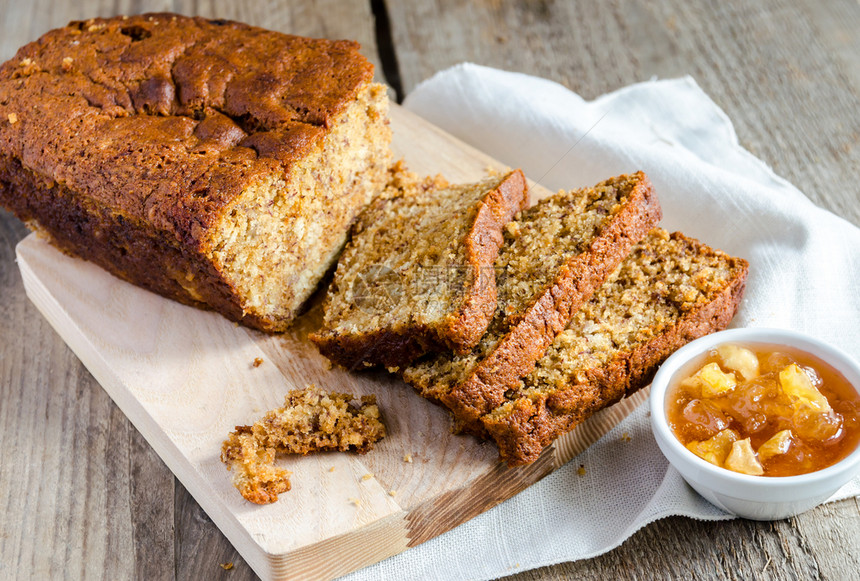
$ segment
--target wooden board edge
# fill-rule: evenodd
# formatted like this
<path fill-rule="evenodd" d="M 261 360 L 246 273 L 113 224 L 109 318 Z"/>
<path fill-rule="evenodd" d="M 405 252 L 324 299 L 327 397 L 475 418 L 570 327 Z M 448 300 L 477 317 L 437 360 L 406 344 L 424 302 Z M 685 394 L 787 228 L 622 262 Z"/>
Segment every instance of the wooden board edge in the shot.
<path fill-rule="evenodd" d="M 592 445 L 627 417 L 648 399 L 650 391 L 650 385 L 615 404 L 599 412 L 569 432 L 556 439 L 550 446 L 554 460 L 554 470 L 558 469 Z"/>
<path fill-rule="evenodd" d="M 456 527 L 509 499 L 550 474 L 555 470 L 553 452 L 548 449 L 532 464 L 514 468 L 508 468 L 505 462 L 498 462 L 491 471 L 471 481 L 468 488 L 462 488 L 444 493 L 410 510 L 406 517 L 409 525 L 409 547 L 414 547 Z"/>
<path fill-rule="evenodd" d="M 408 548 L 408 528 L 405 510 L 385 517 L 353 531 L 326 539 L 313 545 L 308 545 L 288 553 L 279 555 L 267 554 L 266 576 L 261 575 L 264 579 L 285 580 L 308 580 L 333 579 L 374 564 L 402 552 Z M 254 569 L 260 575 L 260 570 Z"/>
<path fill-rule="evenodd" d="M 258 574 L 265 570 L 266 554 L 228 510 L 213 500 L 217 496 L 204 494 L 208 487 L 198 471 L 179 470 L 180 465 L 187 461 L 182 454 L 140 403 L 121 388 L 121 380 L 101 356 L 96 348 L 71 320 L 59 303 L 34 272 L 28 260 L 28 253 L 37 251 L 36 244 L 48 244 L 35 233 L 31 233 L 16 245 L 16 259 L 27 296 L 134 426 L 143 436 L 172 472 L 182 483 L 212 520 L 219 524 L 219 528 Z M 228 523 L 233 526 L 221 526 Z"/>
<path fill-rule="evenodd" d="M 469 483 L 469 487 L 447 492 L 410 510 L 406 518 L 409 524 L 409 547 L 413 547 L 446 532 L 509 499 L 557 470 L 596 442 L 635 410 L 648 398 L 649 388 L 644 388 L 631 396 L 596 414 L 575 429 L 561 436 L 548 446 L 534 463 L 516 468 L 508 468 L 505 462 L 498 462 L 491 472 L 482 475 Z"/>
<path fill-rule="evenodd" d="M 521 476 L 533 473 L 533 469 L 518 472 L 520 478 L 512 478 L 513 472 L 498 466 L 491 472 L 477 478 L 483 499 L 478 507 L 469 506 L 473 480 L 460 490 L 450 492 L 423 507 L 423 511 L 431 511 L 435 505 L 449 509 L 434 517 L 428 525 L 418 527 L 403 508 L 350 531 L 313 544 L 302 545 L 284 552 L 267 551 L 209 490 L 204 478 L 195 470 L 187 470 L 187 460 L 138 400 L 130 395 L 111 366 L 101 355 L 98 349 L 72 320 L 68 313 L 34 270 L 43 251 L 59 252 L 33 232 L 16 245 L 16 257 L 27 296 L 174 474 L 182 483 L 254 571 L 263 579 L 306 579 L 333 578 L 373 564 L 427 540 L 464 522 L 524 489 L 539 478 Z M 453 497 L 461 510 L 450 510 Z M 541 467 L 541 477 L 551 471 Z"/>

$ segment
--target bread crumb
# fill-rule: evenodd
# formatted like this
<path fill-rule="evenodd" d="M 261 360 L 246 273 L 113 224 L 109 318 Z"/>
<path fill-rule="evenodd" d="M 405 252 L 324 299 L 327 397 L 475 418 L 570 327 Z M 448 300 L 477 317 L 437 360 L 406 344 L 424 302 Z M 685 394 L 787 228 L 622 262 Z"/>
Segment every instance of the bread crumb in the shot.
<path fill-rule="evenodd" d="M 362 481 L 366 481 L 371 479 L 374 476 L 370 473 L 366 473 L 368 474 L 363 475 L 361 479 Z"/>
<path fill-rule="evenodd" d="M 259 367 L 263 364 L 264 360 L 260 357 L 256 357 L 252 362 L 252 366 L 255 368 Z"/>
<path fill-rule="evenodd" d="M 334 472 L 335 470 L 335 466 L 331 466 L 329 469 L 329 472 Z"/>
<path fill-rule="evenodd" d="M 354 497 L 350 497 L 348 500 L 350 503 L 357 507 L 360 506 L 360 499 Z"/>
<path fill-rule="evenodd" d="M 397 492 L 396 490 L 391 490 L 388 492 L 389 496 L 393 497 L 396 496 Z"/>
<path fill-rule="evenodd" d="M 404 454 L 403 461 L 407 463 L 412 463 L 413 461 L 412 454 L 410 453 Z"/>
<path fill-rule="evenodd" d="M 306 389 L 289 391 L 282 408 L 267 412 L 263 418 L 250 426 L 236 426 L 222 445 L 221 459 L 232 473 L 233 484 L 248 501 L 258 504 L 267 504 L 276 501 L 279 493 L 290 490 L 289 472 L 275 466 L 276 454 L 303 454 L 322 451 L 350 451 L 364 453 L 372 449 L 374 443 L 386 434 L 374 396 L 362 396 L 360 405 L 351 403 L 352 396 L 348 394 L 323 392 L 310 384 Z"/>
<path fill-rule="evenodd" d="M 621 436 L 621 441 L 628 442 L 632 440 L 632 438 L 629 434 L 628 432 L 623 432 L 623 434 Z"/>
<path fill-rule="evenodd" d="M 577 474 L 580 476 L 584 476 L 586 474 L 586 470 L 585 466 L 581 464 L 577 470 Z"/>
<path fill-rule="evenodd" d="M 16 113 L 10 113 L 6 116 L 10 124 L 14 124 L 18 122 L 18 118 Z"/>
<path fill-rule="evenodd" d="M 220 563 L 220 567 L 225 570 L 231 570 L 234 566 L 233 562 L 227 562 L 225 563 Z"/>

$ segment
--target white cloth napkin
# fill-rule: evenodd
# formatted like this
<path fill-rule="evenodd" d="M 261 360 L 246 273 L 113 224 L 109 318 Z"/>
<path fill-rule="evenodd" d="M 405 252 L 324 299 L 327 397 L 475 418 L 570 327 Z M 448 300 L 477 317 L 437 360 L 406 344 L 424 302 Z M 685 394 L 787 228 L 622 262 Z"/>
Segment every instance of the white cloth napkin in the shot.
<path fill-rule="evenodd" d="M 440 73 L 420 85 L 406 98 L 405 107 L 511 167 L 521 167 L 527 176 L 552 190 L 590 185 L 614 175 L 643 169 L 651 178 L 664 210 L 663 227 L 690 235 L 751 262 L 746 293 L 733 326 L 765 326 L 797 329 L 835 344 L 856 357 L 860 355 L 860 229 L 817 206 L 739 145 L 732 123 L 690 77 L 632 85 L 589 102 L 554 82 L 465 63 Z M 493 578 L 555 563 L 588 558 L 613 549 L 641 527 L 670 514 L 715 521 L 732 518 L 699 497 L 667 463 L 651 435 L 644 405 L 598 442 L 560 470 L 515 497 L 446 534 L 348 577 L 353 580 L 400 578 L 452 580 Z M 860 495 L 860 477 L 841 489 L 833 499 Z"/>

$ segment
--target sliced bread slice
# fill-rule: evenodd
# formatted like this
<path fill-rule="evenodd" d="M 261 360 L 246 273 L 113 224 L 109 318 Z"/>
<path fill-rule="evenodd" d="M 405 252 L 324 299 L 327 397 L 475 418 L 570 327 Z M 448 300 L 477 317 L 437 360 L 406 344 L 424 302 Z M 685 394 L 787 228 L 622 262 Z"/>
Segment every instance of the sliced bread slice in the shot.
<path fill-rule="evenodd" d="M 402 371 L 403 378 L 424 396 L 443 404 L 453 412 L 459 429 L 481 432 L 479 418 L 504 403 L 506 391 L 517 387 L 522 377 L 527 376 L 558 334 L 562 332 L 575 312 L 606 279 L 642 237 L 660 220 L 661 212 L 657 198 L 646 175 L 641 172 L 609 179 L 595 186 L 557 194 L 541 201 L 527 210 L 506 228 L 506 242 L 496 262 L 499 302 L 487 333 L 470 353 L 463 355 L 444 353 L 417 362 Z"/>
<path fill-rule="evenodd" d="M 665 230 L 655 229 L 636 247 L 613 275 L 575 315 L 564 332 L 558 336 L 530 374 L 506 394 L 504 403 L 480 419 L 482 426 L 498 445 L 501 457 L 512 466 L 533 462 L 548 444 L 595 413 L 648 384 L 660 363 L 678 348 L 699 337 L 725 328 L 735 314 L 745 287 L 748 263 L 678 233 L 668 234 Z"/>
<path fill-rule="evenodd" d="M 496 284 L 493 265 L 503 240 L 502 228 L 529 202 L 526 181 L 520 169 L 470 184 L 447 186 L 400 172 L 386 194 L 363 213 L 340 260 L 326 301 L 323 328 L 310 337 L 324 356 L 349 369 L 378 365 L 402 366 L 428 351 L 447 349 L 460 353 L 469 351 L 485 332 L 496 306 Z"/>

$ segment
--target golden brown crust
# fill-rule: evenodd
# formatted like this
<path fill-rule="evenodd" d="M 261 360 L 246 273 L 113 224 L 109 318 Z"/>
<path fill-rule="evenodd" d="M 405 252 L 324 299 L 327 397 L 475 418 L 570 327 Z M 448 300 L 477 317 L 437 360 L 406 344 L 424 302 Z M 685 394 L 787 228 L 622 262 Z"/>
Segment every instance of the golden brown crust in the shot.
<path fill-rule="evenodd" d="M 121 213 L 127 219 L 137 219 L 174 234 L 181 243 L 196 242 L 215 214 L 227 207 L 234 196 L 255 177 L 303 156 L 308 147 L 320 138 L 330 123 L 355 97 L 360 86 L 372 78 L 372 67 L 359 53 L 355 42 L 304 39 L 233 22 L 160 14 L 72 22 L 21 48 L 14 58 L 0 66 L 0 120 L 15 112 L 17 123 L 0 122 L 0 141 L 4 153 L 25 162 L 28 168 Z M 227 129 L 213 131 L 208 113 Z"/>
<path fill-rule="evenodd" d="M 496 289 L 493 263 L 503 242 L 502 230 L 515 214 L 528 204 L 528 191 L 524 175 L 519 169 L 506 174 L 497 186 L 487 192 L 479 202 L 463 239 L 465 264 L 458 266 L 464 269 L 468 278 L 461 293 L 460 305 L 445 306 L 450 312 L 435 325 L 419 324 L 414 318 L 397 326 L 383 325 L 374 329 L 360 328 L 346 333 L 327 328 L 309 337 L 327 358 L 349 369 L 373 366 L 397 367 L 406 365 L 424 353 L 446 349 L 456 352 L 468 352 L 482 337 L 493 315 L 496 305 Z M 379 200 L 374 206 L 383 205 L 389 212 L 398 200 Z M 368 213 L 375 216 L 380 213 L 377 207 L 370 207 Z M 432 196 L 434 189 L 430 188 L 425 195 Z M 362 232 L 358 229 L 352 236 L 360 236 Z M 330 292 L 339 292 L 334 284 Z M 366 218 L 359 218 L 359 224 L 363 224 Z"/>
<path fill-rule="evenodd" d="M 268 31 L 235 22 L 162 14 L 149 14 L 70 23 L 21 48 L 14 58 L 0 66 L 0 203 L 45 233 L 64 251 L 89 259 L 119 276 L 184 303 L 215 308 L 233 319 L 266 328 L 274 324 L 244 310 L 230 281 L 212 265 L 211 254 L 221 242 L 211 229 L 234 208 L 241 193 L 277 175 L 286 181 L 296 163 L 320 147 L 326 134 L 372 78 L 373 68 L 359 53 L 357 43 L 307 39 Z"/>
<path fill-rule="evenodd" d="M 404 365 L 431 350 L 440 348 L 436 334 L 425 327 L 413 326 L 407 329 L 393 328 L 381 328 L 359 334 L 341 334 L 315 333 L 310 335 L 309 339 L 316 344 L 321 354 L 333 362 L 349 370 L 363 369 L 376 366 L 395 367 Z"/>
<path fill-rule="evenodd" d="M 745 286 L 748 264 L 745 260 L 727 256 L 679 233 L 672 233 L 671 239 L 688 243 L 690 253 L 722 257 L 732 274 L 723 287 L 707 294 L 705 302 L 685 312 L 667 328 L 654 329 L 652 338 L 637 343 L 632 350 L 617 353 L 605 365 L 583 371 L 584 380 L 568 385 L 556 386 L 551 390 L 515 399 L 505 414 L 487 414 L 481 418 L 482 429 L 498 444 L 501 456 L 511 467 L 534 462 L 547 445 L 598 411 L 613 404 L 648 384 L 659 366 L 671 353 L 696 338 L 726 328 L 737 311 Z"/>
<path fill-rule="evenodd" d="M 77 194 L 60 185 L 47 186 L 34 173 L 22 170 L 20 162 L 0 155 L 0 198 L 7 202 L 7 207 L 38 231 L 47 236 L 56 247 L 64 252 L 93 262 L 122 279 L 133 281 L 144 288 L 192 306 L 212 308 L 234 320 L 242 320 L 243 313 L 239 300 L 211 263 L 192 250 L 169 242 L 145 225 L 128 220 L 94 203 L 82 205 Z M 180 283 L 188 274 L 196 280 L 211 281 L 205 285 L 198 285 L 193 295 Z M 153 264 L 168 264 L 175 276 L 152 276 Z"/>
<path fill-rule="evenodd" d="M 465 353 L 475 346 L 486 330 L 495 310 L 497 294 L 493 264 L 504 241 L 502 230 L 506 224 L 512 220 L 516 213 L 529 204 L 529 193 L 524 174 L 519 169 L 510 173 L 507 178 L 482 201 L 473 223 L 464 240 L 470 279 L 461 306 L 449 315 L 438 335 L 441 345 L 457 353 Z"/>
<path fill-rule="evenodd" d="M 521 378 L 530 372 L 557 335 L 564 330 L 573 314 L 591 295 L 627 255 L 634 244 L 642 238 L 660 220 L 661 212 L 658 200 L 652 189 L 650 181 L 644 173 L 639 172 L 630 176 L 631 181 L 636 182 L 625 206 L 601 232 L 591 241 L 587 250 L 574 256 L 563 265 L 550 283 L 516 319 L 494 350 L 479 363 L 466 378 L 441 397 L 441 402 L 453 412 L 460 429 L 481 432 L 479 418 L 502 403 L 506 391 L 515 387 Z"/>

